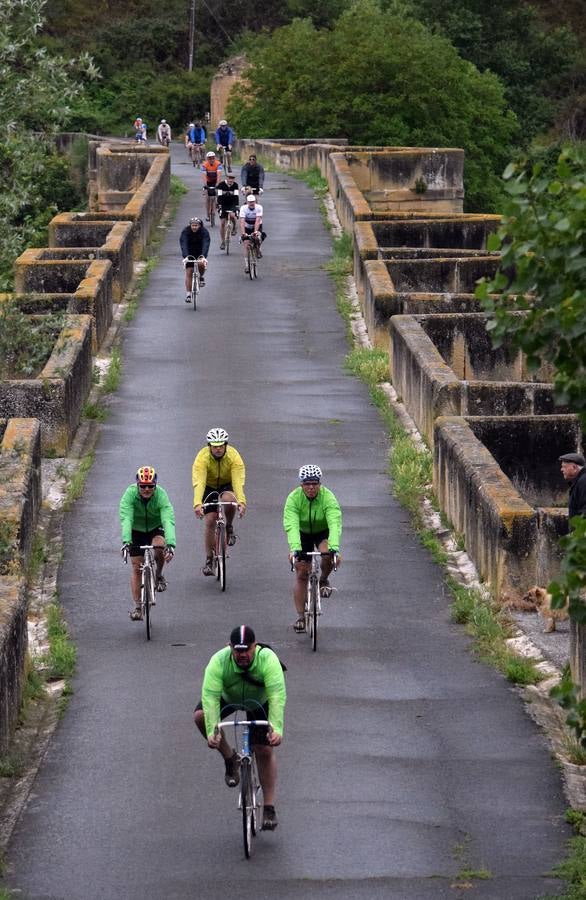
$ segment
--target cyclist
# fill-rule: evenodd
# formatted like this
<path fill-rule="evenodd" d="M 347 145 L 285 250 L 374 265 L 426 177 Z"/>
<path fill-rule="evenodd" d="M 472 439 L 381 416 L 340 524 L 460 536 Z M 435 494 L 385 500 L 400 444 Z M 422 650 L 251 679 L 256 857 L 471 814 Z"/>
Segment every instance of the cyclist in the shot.
<path fill-rule="evenodd" d="M 142 117 L 137 116 L 134 121 L 133 126 L 135 133 L 135 139 L 137 142 L 142 140 Z"/>
<path fill-rule="evenodd" d="M 242 625 L 233 629 L 230 635 L 230 644 L 212 655 L 204 673 L 201 699 L 194 712 L 195 724 L 211 748 L 219 751 L 225 762 L 225 783 L 230 787 L 236 787 L 240 780 L 238 755 L 230 746 L 223 733 L 215 733 L 216 723 L 238 709 L 246 710 L 248 719 L 263 718 L 272 723 L 271 732 L 262 726 L 253 727 L 251 732 L 264 799 L 263 830 L 273 830 L 278 823 L 274 805 L 277 771 L 273 748 L 282 743 L 286 691 L 285 680 L 279 657 L 270 647 L 257 644 L 254 631 L 250 626 Z"/>
<path fill-rule="evenodd" d="M 205 287 L 205 273 L 207 269 L 207 256 L 210 244 L 210 234 L 203 224 L 201 219 L 197 217 L 191 217 L 188 225 L 182 231 L 180 237 L 180 246 L 183 258 L 183 264 L 185 271 L 185 285 L 186 293 L 185 302 L 191 302 L 191 286 L 194 263 L 188 260 L 188 256 L 196 257 L 200 276 L 200 284 Z"/>
<path fill-rule="evenodd" d="M 204 152 L 207 135 L 204 127 L 198 120 L 198 123 L 189 123 L 185 138 L 185 144 L 189 156 L 192 161 L 194 166 L 198 165 L 200 159 L 199 154 Z"/>
<path fill-rule="evenodd" d="M 234 140 L 234 134 L 232 130 L 225 119 L 221 119 L 215 132 L 216 150 L 220 154 L 223 147 L 226 152 L 226 163 L 227 169 L 231 171 L 231 157 L 232 147 Z"/>
<path fill-rule="evenodd" d="M 209 151 L 206 155 L 206 159 L 201 167 L 203 182 L 203 186 L 202 190 L 207 194 L 206 205 L 207 215 L 205 220 L 210 221 L 210 212 L 216 196 L 217 185 L 223 172 L 223 168 L 214 151 Z"/>
<path fill-rule="evenodd" d="M 130 555 L 132 565 L 130 582 L 134 608 L 130 613 L 131 620 L 140 620 L 142 616 L 140 601 L 140 590 L 141 580 L 140 567 L 143 554 L 139 547 L 149 544 L 155 547 L 156 573 L 156 591 L 164 591 L 167 586 L 163 573 L 164 563 L 172 561 L 176 544 L 175 535 L 175 519 L 173 507 L 165 490 L 157 484 L 157 473 L 152 466 L 141 466 L 136 473 L 135 483 L 127 488 L 121 498 L 119 506 L 119 514 L 122 536 L 122 556 Z"/>
<path fill-rule="evenodd" d="M 263 207 L 256 202 L 256 198 L 254 194 L 249 194 L 246 198 L 247 203 L 240 207 L 239 217 L 240 227 L 241 241 L 245 263 L 245 273 L 248 274 L 247 241 L 254 240 L 256 245 L 256 251 L 259 257 L 262 257 L 261 249 L 261 244 L 267 236 L 262 227 L 263 211 Z"/>
<path fill-rule="evenodd" d="M 205 533 L 204 538 L 206 554 L 206 559 L 201 571 L 204 576 L 214 575 L 213 568 L 214 534 L 217 517 L 217 508 L 203 506 L 204 499 L 211 493 L 217 493 L 220 500 L 237 502 L 239 516 L 243 517 L 246 510 L 246 498 L 244 493 L 245 473 L 244 461 L 234 446 L 228 446 L 229 434 L 222 428 L 216 427 L 209 430 L 206 437 L 207 445 L 198 452 L 192 465 L 192 480 L 194 491 L 194 510 L 196 517 L 205 520 Z M 236 539 L 233 528 L 233 523 L 236 507 L 226 507 L 226 537 L 229 546 L 234 546 Z"/>
<path fill-rule="evenodd" d="M 168 124 L 165 119 L 162 119 L 158 127 L 157 132 L 157 136 L 159 143 L 163 146 L 169 147 L 171 140 L 171 130 Z"/>
<path fill-rule="evenodd" d="M 301 467 L 299 471 L 300 486 L 293 490 L 288 496 L 284 507 L 283 522 L 289 545 L 289 559 L 294 565 L 296 576 L 294 591 L 294 603 L 298 618 L 294 625 L 295 632 L 301 633 L 305 630 L 304 607 L 311 561 L 305 554 L 316 549 L 330 555 L 321 557 L 320 595 L 323 599 L 331 596 L 332 589 L 329 583 L 329 576 L 333 566 L 334 554 L 338 554 L 342 528 L 342 513 L 338 502 L 333 492 L 321 484 L 322 474 L 321 470 L 317 465 L 309 464 Z"/>
<path fill-rule="evenodd" d="M 256 155 L 250 154 L 247 164 L 244 164 L 241 170 L 241 176 L 242 192 L 246 195 L 252 193 L 256 195 L 264 193 L 263 192 L 265 174 L 263 166 L 257 163 Z"/>
<path fill-rule="evenodd" d="M 236 230 L 236 219 L 239 212 L 239 187 L 232 172 L 228 172 L 225 177 L 217 186 L 217 200 L 220 222 L 220 236 L 221 240 L 220 249 L 225 249 L 225 244 L 226 226 L 231 227 L 234 235 Z"/>

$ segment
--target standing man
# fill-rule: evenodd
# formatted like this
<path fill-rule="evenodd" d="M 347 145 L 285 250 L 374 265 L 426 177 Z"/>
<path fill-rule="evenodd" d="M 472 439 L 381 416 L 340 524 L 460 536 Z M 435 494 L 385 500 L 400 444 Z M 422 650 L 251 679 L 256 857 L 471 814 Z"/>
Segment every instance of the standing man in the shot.
<path fill-rule="evenodd" d="M 140 566 L 143 552 L 139 547 L 149 544 L 155 547 L 156 571 L 156 591 L 164 591 L 167 585 L 162 573 L 165 562 L 170 562 L 173 558 L 176 544 L 174 511 L 167 494 L 157 483 L 157 473 L 152 466 L 141 466 L 136 473 L 135 484 L 130 485 L 123 494 L 119 506 L 119 514 L 122 537 L 122 556 L 129 554 L 132 562 L 130 583 L 134 607 L 130 614 L 132 620 L 142 620 L 140 600 Z"/>
<path fill-rule="evenodd" d="M 205 272 L 207 268 L 207 256 L 210 244 L 210 233 L 204 226 L 201 219 L 197 217 L 191 217 L 188 225 L 182 231 L 180 237 L 180 245 L 185 273 L 185 285 L 186 293 L 185 302 L 191 302 L 191 285 L 194 262 L 187 259 L 188 255 L 196 258 L 200 275 L 200 284 L 205 287 Z"/>
<path fill-rule="evenodd" d="M 321 557 L 320 596 L 328 599 L 333 591 L 328 579 L 334 565 L 334 555 L 339 553 L 342 528 L 342 513 L 338 502 L 332 491 L 321 485 L 322 471 L 317 465 L 309 464 L 301 467 L 299 471 L 300 485 L 288 495 L 283 512 L 283 525 L 289 545 L 289 558 L 295 569 L 294 603 L 297 615 L 294 629 L 298 634 L 305 631 L 304 607 L 310 568 L 310 558 L 305 555 L 315 550 L 328 555 Z"/>
<path fill-rule="evenodd" d="M 575 516 L 586 516 L 586 476 L 585 459 L 583 455 L 578 453 L 568 453 L 559 457 L 559 461 L 561 465 L 561 472 L 563 477 L 568 484 L 569 488 L 568 516 L 570 521 Z"/>
<path fill-rule="evenodd" d="M 248 720 L 263 719 L 271 722 L 272 730 L 262 726 L 253 727 L 251 735 L 257 761 L 264 802 L 263 830 L 274 830 L 278 823 L 274 805 L 277 771 L 273 748 L 282 744 L 286 690 L 283 671 L 279 658 L 271 648 L 257 645 L 254 631 L 250 626 L 242 625 L 233 629 L 230 635 L 230 644 L 212 655 L 204 673 L 201 698 L 194 711 L 194 722 L 210 747 L 218 751 L 225 760 L 225 782 L 230 788 L 239 784 L 238 755 L 228 743 L 222 731 L 216 732 L 216 725 L 236 710 L 246 710 Z"/>
<path fill-rule="evenodd" d="M 220 500 L 236 502 L 239 516 L 244 517 L 246 510 L 246 498 L 244 493 L 245 475 L 245 466 L 242 458 L 234 446 L 228 446 L 229 435 L 222 427 L 211 428 L 207 435 L 207 445 L 200 450 L 196 456 L 192 468 L 192 482 L 194 490 L 194 512 L 196 517 L 205 521 L 205 540 L 206 559 L 201 571 L 204 576 L 214 575 L 213 564 L 215 525 L 217 518 L 217 506 L 213 505 L 213 500 Z M 226 507 L 226 538 L 229 546 L 234 546 L 236 539 L 233 528 L 233 522 L 236 511 L 236 507 Z M 204 509 L 204 501 L 210 494 L 213 499 Z"/>
<path fill-rule="evenodd" d="M 255 154 L 251 154 L 248 159 L 248 163 L 244 164 L 241 170 L 241 177 L 242 191 L 245 195 L 251 193 L 257 195 L 263 193 L 265 173 L 263 166 L 257 163 L 257 159 Z"/>

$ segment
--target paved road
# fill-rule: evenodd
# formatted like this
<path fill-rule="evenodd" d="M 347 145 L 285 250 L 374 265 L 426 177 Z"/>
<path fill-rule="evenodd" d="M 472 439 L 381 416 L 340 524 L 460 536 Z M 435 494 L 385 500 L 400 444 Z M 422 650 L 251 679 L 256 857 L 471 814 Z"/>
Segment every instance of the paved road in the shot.
<path fill-rule="evenodd" d="M 80 655 L 72 703 L 54 738 L 9 851 L 10 884 L 31 900 L 214 900 L 244 893 L 257 897 L 422 900 L 462 896 L 503 900 L 556 893 L 560 885 L 544 875 L 561 856 L 567 831 L 558 771 L 515 693 L 498 674 L 474 661 L 462 631 L 451 623 L 440 574 L 411 533 L 407 516 L 390 496 L 386 470 L 387 440 L 364 387 L 343 372 L 346 340 L 323 265 L 332 249 L 310 189 L 285 176 L 270 174 L 265 198 L 267 241 L 260 282 L 253 284 L 244 278 L 239 257 L 220 254 L 214 234 L 208 282 L 197 314 L 184 304 L 177 235 L 190 214 L 203 208 L 196 177 L 177 147 L 174 169 L 195 189 L 183 201 L 137 315 L 124 336 L 124 378 L 103 431 L 85 494 L 69 516 L 60 592 Z M 278 830 L 258 837 L 252 862 L 243 860 L 235 793 L 224 786 L 222 764 L 195 733 L 191 718 L 206 661 L 240 622 L 250 623 L 289 665 L 286 739 L 279 751 Z M 335 578 L 340 591 L 326 605 L 318 654 L 292 632 L 291 580 L 280 523 L 282 504 L 301 463 L 318 462 L 345 508 L 344 566 Z M 154 641 L 146 644 L 143 626 L 128 621 L 127 571 L 118 558 L 117 500 L 141 463 L 154 463 L 177 508 L 178 554 L 168 573 L 170 586 L 156 608 Z M 247 462 L 250 508 L 231 559 L 227 594 L 199 574 L 202 530 L 191 512 L 190 464 L 211 425 L 226 426 Z M 491 878 L 459 889 L 461 868 L 489 870 Z"/>

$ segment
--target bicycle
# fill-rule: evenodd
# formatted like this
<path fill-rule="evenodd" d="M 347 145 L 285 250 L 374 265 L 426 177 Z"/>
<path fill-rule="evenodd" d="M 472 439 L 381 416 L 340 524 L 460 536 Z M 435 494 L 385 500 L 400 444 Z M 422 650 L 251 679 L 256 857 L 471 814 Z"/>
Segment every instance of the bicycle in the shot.
<path fill-rule="evenodd" d="M 259 277 L 257 269 L 259 257 L 258 252 L 260 245 L 260 238 L 249 235 L 247 240 L 246 259 L 247 273 L 251 281 L 252 280 Z"/>
<path fill-rule="evenodd" d="M 197 307 L 197 300 L 201 287 L 201 277 L 197 263 L 197 259 L 192 256 L 186 256 L 186 262 L 193 262 L 191 289 L 191 301 L 193 305 L 193 310 L 196 311 Z"/>
<path fill-rule="evenodd" d="M 218 498 L 213 500 L 208 499 L 214 494 L 209 494 L 202 505 L 204 509 L 209 506 L 210 510 L 217 511 L 217 519 L 215 525 L 215 540 L 212 564 L 216 578 L 220 583 L 221 590 L 225 593 L 226 585 L 226 561 L 228 556 L 227 547 L 226 521 L 223 508 L 229 506 L 238 507 L 237 501 L 223 501 Z"/>
<path fill-rule="evenodd" d="M 189 147 L 189 155 L 194 167 L 200 166 L 203 160 L 204 145 L 198 144 L 191 144 Z"/>
<path fill-rule="evenodd" d="M 262 828 L 262 790 L 259 779 L 255 753 L 251 741 L 251 731 L 253 727 L 265 727 L 268 731 L 272 730 L 269 721 L 264 719 L 239 719 L 236 711 L 234 720 L 217 723 L 216 732 L 233 726 L 240 769 L 240 788 L 238 802 L 238 808 L 242 813 L 242 823 L 244 850 L 247 860 L 252 856 L 252 840 Z"/>
<path fill-rule="evenodd" d="M 232 235 L 235 234 L 236 224 L 236 213 L 230 209 L 226 218 L 224 233 L 225 252 L 228 256 L 230 253 L 230 244 Z"/>
<path fill-rule="evenodd" d="M 221 153 L 221 161 L 224 171 L 232 172 L 232 167 L 231 163 L 232 161 L 232 151 L 227 149 L 228 148 L 222 145 L 216 149 Z"/>
<path fill-rule="evenodd" d="M 206 204 L 206 210 L 210 225 L 213 229 L 215 225 L 215 219 L 217 206 L 216 193 L 216 188 L 212 186 L 204 186 L 202 190 L 207 193 Z"/>
<path fill-rule="evenodd" d="M 150 545 L 141 545 L 140 550 L 144 551 L 143 560 L 140 566 L 141 577 L 140 598 L 140 603 L 141 615 L 145 623 L 147 640 L 151 640 L 151 608 L 155 605 L 156 573 L 155 546 Z M 124 547 L 124 562 L 128 563 L 129 547 Z"/>
<path fill-rule="evenodd" d="M 315 653 L 317 649 L 317 643 L 319 616 L 322 614 L 321 605 L 320 585 L 319 582 L 321 570 L 318 560 L 325 556 L 330 556 L 331 552 L 312 551 L 302 554 L 311 558 L 311 568 L 309 574 L 307 585 L 307 590 L 304 607 L 305 630 L 309 634 L 312 644 L 312 649 Z M 333 571 L 336 571 L 337 565 L 337 554 L 333 553 L 334 560 Z M 293 561 L 291 565 L 292 571 L 294 568 Z"/>

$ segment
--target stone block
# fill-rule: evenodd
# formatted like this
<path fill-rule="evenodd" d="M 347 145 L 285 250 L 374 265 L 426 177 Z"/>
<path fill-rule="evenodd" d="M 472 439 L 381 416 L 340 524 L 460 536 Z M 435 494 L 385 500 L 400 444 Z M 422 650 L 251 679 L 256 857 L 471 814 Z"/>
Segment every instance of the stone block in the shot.
<path fill-rule="evenodd" d="M 543 417 L 440 417 L 435 421 L 433 474 L 435 491 L 441 509 L 457 531 L 464 535 L 467 550 L 482 578 L 489 583 L 497 595 L 506 592 L 517 597 L 537 583 L 545 584 L 556 574 L 559 563 L 558 536 L 563 530 L 563 507 L 557 507 L 557 502 L 565 502 L 568 495 L 559 473 L 558 456 L 568 448 L 574 449 L 581 444 L 581 431 L 577 416 Z"/>
<path fill-rule="evenodd" d="M 390 321 L 390 361 L 392 381 L 396 391 L 427 441 L 432 443 L 434 421 L 438 416 L 455 415 L 489 416 L 544 415 L 567 412 L 565 408 L 556 407 L 553 386 L 546 381 L 547 371 L 529 372 L 523 354 L 506 342 L 498 349 L 493 349 L 490 336 L 486 329 L 486 316 L 482 314 L 444 314 L 425 316 L 394 316 Z"/>
<path fill-rule="evenodd" d="M 0 556 L 0 575 L 17 574 L 22 564 L 27 562 L 31 551 L 41 503 L 41 427 L 38 420 L 25 418 L 1 418 L 0 423 L 0 522 L 3 534 L 3 547 Z"/>
<path fill-rule="evenodd" d="M 78 260 L 109 259 L 112 264 L 112 289 L 114 301 L 121 302 L 133 276 L 133 226 L 132 222 L 115 221 L 83 220 L 75 219 L 76 213 L 61 213 L 53 218 L 49 224 L 49 249 L 43 250 L 38 259 L 59 259 Z"/>
<path fill-rule="evenodd" d="M 80 420 L 84 404 L 91 390 L 92 378 L 92 319 L 88 316 L 68 315 L 47 362 L 36 378 L 0 381 L 0 415 L 5 417 L 24 416 L 39 419 L 42 427 L 42 452 L 60 456 L 66 455 Z"/>
<path fill-rule="evenodd" d="M 112 264 L 110 260 L 53 260 L 43 258 L 44 249 L 28 249 L 15 262 L 16 299 L 22 309 L 29 313 L 52 312 L 62 310 L 73 313 L 90 315 L 92 319 L 94 353 L 99 348 L 112 321 Z M 18 296 L 24 294 L 32 296 Z"/>

